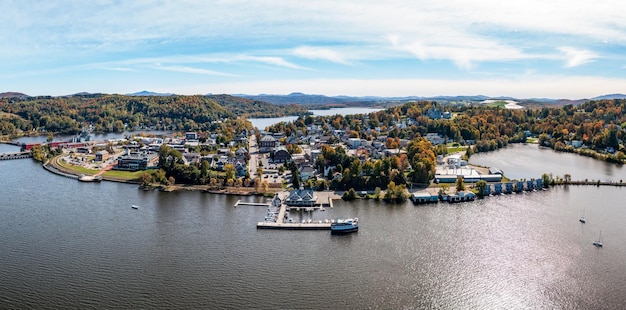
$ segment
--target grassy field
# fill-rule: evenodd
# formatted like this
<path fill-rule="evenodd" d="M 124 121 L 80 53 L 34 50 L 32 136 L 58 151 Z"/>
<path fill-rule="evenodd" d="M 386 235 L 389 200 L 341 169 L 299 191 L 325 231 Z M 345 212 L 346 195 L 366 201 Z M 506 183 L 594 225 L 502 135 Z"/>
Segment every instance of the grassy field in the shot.
<path fill-rule="evenodd" d="M 136 171 L 124 171 L 110 170 L 103 173 L 103 177 L 108 177 L 123 181 L 139 180 L 143 173 L 151 173 L 156 170 Z M 89 169 L 84 167 L 72 165 L 62 161 L 58 159 L 57 164 L 67 170 L 77 174 L 94 175 L 100 172 L 100 170 Z"/>
<path fill-rule="evenodd" d="M 496 107 L 505 108 L 505 107 L 507 104 L 507 102 L 503 101 L 494 101 L 496 102 L 492 102 L 485 104 L 485 106 L 490 107 Z"/>
<path fill-rule="evenodd" d="M 452 146 L 448 146 L 448 149 L 447 147 L 449 154 L 450 154 L 466 150 L 467 146 L 455 146 L 457 147 Z"/>
<path fill-rule="evenodd" d="M 110 171 L 106 171 L 103 175 L 105 177 L 109 177 L 117 179 L 128 180 L 139 180 L 144 172 L 149 174 L 155 171 L 156 170 L 134 171 L 128 171 L 108 170 Z"/>
<path fill-rule="evenodd" d="M 92 175 L 93 175 L 99 172 L 99 170 L 88 169 L 80 166 L 77 166 L 69 164 L 61 160 L 58 160 L 57 162 L 59 166 L 60 166 L 68 170 L 70 170 L 79 174 Z"/>

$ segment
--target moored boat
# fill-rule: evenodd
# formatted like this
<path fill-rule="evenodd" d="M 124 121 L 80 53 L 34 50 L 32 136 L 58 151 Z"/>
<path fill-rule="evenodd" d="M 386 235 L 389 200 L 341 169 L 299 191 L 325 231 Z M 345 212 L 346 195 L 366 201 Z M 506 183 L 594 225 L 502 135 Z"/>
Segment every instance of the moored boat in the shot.
<path fill-rule="evenodd" d="M 78 180 L 84 182 L 98 182 L 102 181 L 102 176 L 98 175 L 93 176 L 91 175 L 87 175 L 81 174 L 80 176 L 79 174 Z"/>
<path fill-rule="evenodd" d="M 331 224 L 331 233 L 336 234 L 349 233 L 358 231 L 358 218 L 353 218 L 355 219 L 339 219 Z"/>
<path fill-rule="evenodd" d="M 593 242 L 593 245 L 597 247 L 603 247 L 603 244 L 601 234 L 601 230 L 600 233 L 598 240 Z"/>

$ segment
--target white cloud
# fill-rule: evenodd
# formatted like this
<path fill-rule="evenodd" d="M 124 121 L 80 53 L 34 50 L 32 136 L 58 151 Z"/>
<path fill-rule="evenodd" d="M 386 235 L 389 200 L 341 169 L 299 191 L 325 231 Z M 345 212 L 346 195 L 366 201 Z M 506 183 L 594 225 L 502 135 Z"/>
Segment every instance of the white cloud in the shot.
<path fill-rule="evenodd" d="M 201 68 L 197 68 L 185 66 L 165 66 L 158 64 L 152 68 L 167 71 L 185 73 L 198 74 L 218 76 L 229 76 L 233 77 L 237 75 L 220 72 Z"/>
<path fill-rule="evenodd" d="M 311 70 L 311 69 L 289 62 L 284 59 L 280 57 L 268 56 L 260 56 L 238 55 L 225 58 L 230 62 L 243 61 L 252 61 L 264 63 L 276 66 L 290 68 L 290 69 L 307 70 Z"/>
<path fill-rule="evenodd" d="M 332 62 L 347 65 L 351 63 L 342 55 L 341 55 L 336 51 L 330 48 L 323 47 L 307 46 L 301 46 L 294 49 L 293 52 L 296 56 L 309 59 L 320 59 Z"/>
<path fill-rule="evenodd" d="M 559 50 L 564 54 L 566 62 L 566 67 L 570 68 L 575 67 L 591 62 L 600 56 L 595 53 L 588 50 L 578 49 L 571 47 L 560 47 Z"/>

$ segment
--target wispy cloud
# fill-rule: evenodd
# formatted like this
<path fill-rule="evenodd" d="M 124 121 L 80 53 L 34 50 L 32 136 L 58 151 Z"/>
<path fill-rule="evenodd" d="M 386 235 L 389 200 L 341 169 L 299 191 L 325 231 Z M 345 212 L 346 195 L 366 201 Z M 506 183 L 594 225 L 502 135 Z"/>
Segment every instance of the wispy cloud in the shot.
<path fill-rule="evenodd" d="M 591 62 L 600 56 L 595 53 L 588 50 L 578 49 L 571 47 L 560 47 L 559 49 L 564 55 L 566 62 L 566 67 L 570 68 L 575 67 Z"/>
<path fill-rule="evenodd" d="M 300 70 L 312 70 L 309 68 L 307 68 L 288 61 L 281 57 L 269 56 L 260 56 L 240 55 L 236 55 L 231 57 L 225 58 L 232 62 L 243 61 L 248 61 L 259 62 L 276 66 Z"/>
<path fill-rule="evenodd" d="M 309 59 L 320 59 L 336 63 L 348 65 L 351 64 L 346 58 L 338 52 L 330 48 L 325 47 L 305 46 L 301 46 L 294 49 L 293 52 L 296 56 Z"/>
<path fill-rule="evenodd" d="M 190 67 L 186 66 L 165 66 L 158 64 L 152 68 L 155 69 L 183 73 L 198 74 L 218 76 L 226 76 L 233 77 L 237 76 L 237 75 L 220 72 L 207 69 Z"/>

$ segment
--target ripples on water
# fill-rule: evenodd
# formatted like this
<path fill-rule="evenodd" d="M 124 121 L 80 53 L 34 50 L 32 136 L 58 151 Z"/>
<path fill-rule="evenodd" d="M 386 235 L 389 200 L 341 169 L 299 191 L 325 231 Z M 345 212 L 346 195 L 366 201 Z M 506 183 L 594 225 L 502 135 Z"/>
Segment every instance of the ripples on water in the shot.
<path fill-rule="evenodd" d="M 415 206 L 409 203 L 397 206 L 372 201 L 336 202 L 334 209 L 313 214 L 315 219 L 359 216 L 361 227 L 359 233 L 343 236 L 332 236 L 326 231 L 288 231 L 256 230 L 255 225 L 266 214 L 263 207 L 232 207 L 237 199 L 252 201 L 259 198 L 222 196 L 192 192 L 170 193 L 138 190 L 135 186 L 115 183 L 83 183 L 49 174 L 29 160 L 0 161 L 0 219 L 0 279 L 0 308 L 243 308 L 332 309 L 495 308 L 577 308 L 582 309 L 623 308 L 626 292 L 625 212 L 620 199 L 626 192 L 621 188 L 571 187 L 527 194 L 492 197 L 470 203 Z M 592 244 L 601 228 L 605 247 L 597 250 Z M 577 221 L 584 209 L 588 223 L 583 225 Z M 294 214 L 295 218 L 308 218 L 307 214 Z M 140 205 L 138 210 L 130 209 L 131 204 Z"/>

